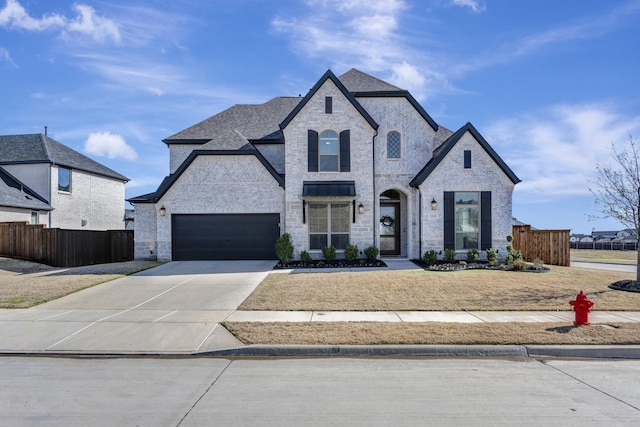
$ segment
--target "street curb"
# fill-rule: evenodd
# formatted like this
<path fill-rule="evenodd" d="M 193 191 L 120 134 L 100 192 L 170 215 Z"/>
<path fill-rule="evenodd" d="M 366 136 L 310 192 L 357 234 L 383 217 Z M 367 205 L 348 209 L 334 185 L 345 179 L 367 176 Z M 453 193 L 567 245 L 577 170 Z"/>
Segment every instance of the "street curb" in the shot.
<path fill-rule="evenodd" d="M 539 345 L 528 345 L 526 347 L 530 357 L 546 357 L 569 358 L 621 359 L 640 359 L 640 345 L 598 346 L 599 345 L 587 346 L 575 345 L 557 346 L 549 345 L 545 346 Z"/>
<path fill-rule="evenodd" d="M 277 357 L 386 357 L 390 356 L 413 357 L 429 356 L 436 357 L 528 357 L 526 346 L 510 345 L 480 346 L 452 345 L 374 345 L 370 346 L 360 345 L 282 345 L 278 346 L 266 345 L 251 345 L 243 347 L 216 350 L 199 353 L 214 356 Z"/>
<path fill-rule="evenodd" d="M 533 345 L 373 345 L 369 346 L 351 345 L 282 345 L 278 346 L 268 345 L 251 345 L 242 347 L 208 351 L 198 354 L 214 356 L 261 357 L 432 357 L 525 357 L 536 358 L 540 357 L 561 358 L 623 359 L 640 359 L 640 345 L 616 346 L 581 346 L 575 345 L 555 346 Z"/>

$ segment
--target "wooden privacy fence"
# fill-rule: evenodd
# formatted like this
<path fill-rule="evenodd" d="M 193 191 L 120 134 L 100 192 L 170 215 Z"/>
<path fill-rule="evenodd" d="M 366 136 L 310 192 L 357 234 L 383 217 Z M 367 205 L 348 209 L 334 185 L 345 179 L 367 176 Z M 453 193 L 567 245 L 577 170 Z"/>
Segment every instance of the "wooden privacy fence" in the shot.
<path fill-rule="evenodd" d="M 53 228 L 46 228 L 42 225 L 32 225 L 25 223 L 9 222 L 0 224 L 0 256 L 22 259 L 59 267 L 71 267 L 133 260 L 134 242 L 134 235 L 132 230 L 110 230 L 106 231 L 72 230 Z"/>
<path fill-rule="evenodd" d="M 546 264 L 564 266 L 570 266 L 570 230 L 532 230 L 530 225 L 518 225 L 513 227 L 513 247 L 521 252 L 525 260 L 530 262 L 538 259 Z"/>

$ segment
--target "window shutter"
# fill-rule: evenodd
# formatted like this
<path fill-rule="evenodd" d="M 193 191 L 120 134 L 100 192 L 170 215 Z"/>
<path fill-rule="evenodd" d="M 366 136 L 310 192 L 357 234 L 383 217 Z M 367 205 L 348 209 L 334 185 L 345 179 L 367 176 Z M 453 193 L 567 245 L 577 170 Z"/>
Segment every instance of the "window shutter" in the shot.
<path fill-rule="evenodd" d="M 482 191 L 481 194 L 480 206 L 481 222 L 480 232 L 481 234 L 481 250 L 485 250 L 492 247 L 492 219 L 491 196 L 491 191 Z"/>
<path fill-rule="evenodd" d="M 444 249 L 455 249 L 455 192 L 444 192 Z"/>
<path fill-rule="evenodd" d="M 318 172 L 319 151 L 318 142 L 318 132 L 312 130 L 308 130 L 308 172 Z"/>
<path fill-rule="evenodd" d="M 350 130 L 345 130 L 340 133 L 340 172 L 350 172 Z"/>

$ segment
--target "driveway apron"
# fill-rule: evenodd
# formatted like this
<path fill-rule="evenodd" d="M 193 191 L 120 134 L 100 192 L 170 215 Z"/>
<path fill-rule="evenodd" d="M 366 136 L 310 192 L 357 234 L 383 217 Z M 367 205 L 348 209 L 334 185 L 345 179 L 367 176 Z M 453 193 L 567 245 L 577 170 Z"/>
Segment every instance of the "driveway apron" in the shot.
<path fill-rule="evenodd" d="M 63 298 L 29 309 L 0 311 L 0 350 L 4 352 L 33 352 L 136 353 L 190 353 L 234 346 L 239 344 L 226 330 L 218 325 L 235 311 L 240 303 L 253 291 L 273 267 L 276 261 L 180 261 L 167 264 L 78 292 Z"/>

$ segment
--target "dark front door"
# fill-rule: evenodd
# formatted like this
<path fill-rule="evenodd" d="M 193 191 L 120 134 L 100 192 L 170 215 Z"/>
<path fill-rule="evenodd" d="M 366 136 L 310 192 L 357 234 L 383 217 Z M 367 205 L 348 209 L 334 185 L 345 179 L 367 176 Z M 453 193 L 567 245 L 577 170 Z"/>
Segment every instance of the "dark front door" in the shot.
<path fill-rule="evenodd" d="M 275 243 L 279 236 L 279 214 L 185 214 L 181 215 L 172 215 L 172 260 L 246 260 L 277 259 L 275 252 Z"/>
<path fill-rule="evenodd" d="M 380 251 L 381 255 L 400 255 L 400 224 L 399 203 L 381 203 L 380 208 L 379 228 L 380 232 Z"/>

